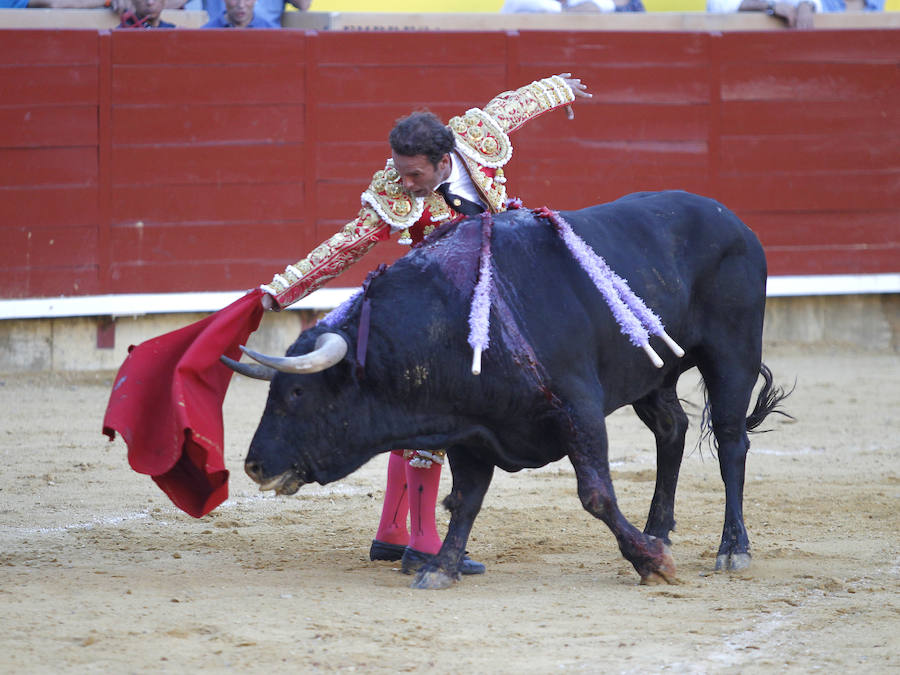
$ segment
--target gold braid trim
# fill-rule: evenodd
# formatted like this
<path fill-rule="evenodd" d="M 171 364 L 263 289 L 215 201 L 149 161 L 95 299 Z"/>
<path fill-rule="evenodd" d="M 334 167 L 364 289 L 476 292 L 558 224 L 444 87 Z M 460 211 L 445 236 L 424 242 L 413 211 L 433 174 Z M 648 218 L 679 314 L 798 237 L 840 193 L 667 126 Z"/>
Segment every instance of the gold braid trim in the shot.
<path fill-rule="evenodd" d="M 433 192 L 424 198 L 425 207 L 428 209 L 430 220 L 433 225 L 426 225 L 423 229 L 423 235 L 426 236 L 432 232 L 441 224 L 456 215 L 450 208 L 440 194 Z"/>
<path fill-rule="evenodd" d="M 375 173 L 369 186 L 363 193 L 361 197 L 363 204 L 368 204 L 383 220 L 391 225 L 393 231 L 406 229 L 416 223 L 422 215 L 424 208 L 424 200 L 413 196 L 402 186 L 400 176 L 393 165 L 393 161 L 389 159 L 384 169 Z"/>
<path fill-rule="evenodd" d="M 477 189 L 488 205 L 491 212 L 498 213 L 506 210 L 507 196 L 503 168 L 498 168 L 492 177 L 484 172 L 483 167 L 476 161 L 467 156 L 463 155 L 463 159 L 466 164 L 469 175 Z"/>
<path fill-rule="evenodd" d="M 484 108 L 484 112 L 492 117 L 505 133 L 510 133 L 538 115 L 558 107 L 572 103 L 576 97 L 564 79 L 558 76 L 551 76 L 531 83 L 514 91 L 503 92 L 488 103 Z"/>
<path fill-rule="evenodd" d="M 390 225 L 386 223 L 369 206 L 364 206 L 360 211 L 357 218 L 344 226 L 340 231 L 318 246 L 306 257 L 293 265 L 289 265 L 283 273 L 275 275 L 272 282 L 261 286 L 262 290 L 272 295 L 279 307 L 286 307 L 312 292 L 330 280 L 338 276 L 371 249 L 378 241 L 388 238 Z"/>
<path fill-rule="evenodd" d="M 457 150 L 468 159 L 472 160 L 485 167 L 496 168 L 504 166 L 511 159 L 513 148 L 506 132 L 492 116 L 481 110 L 473 107 L 464 115 L 451 118 L 449 126 L 455 137 Z"/>
<path fill-rule="evenodd" d="M 443 465 L 445 456 L 445 450 L 430 451 L 424 450 L 403 450 L 403 456 L 413 468 L 428 468 L 435 462 L 440 465 Z"/>

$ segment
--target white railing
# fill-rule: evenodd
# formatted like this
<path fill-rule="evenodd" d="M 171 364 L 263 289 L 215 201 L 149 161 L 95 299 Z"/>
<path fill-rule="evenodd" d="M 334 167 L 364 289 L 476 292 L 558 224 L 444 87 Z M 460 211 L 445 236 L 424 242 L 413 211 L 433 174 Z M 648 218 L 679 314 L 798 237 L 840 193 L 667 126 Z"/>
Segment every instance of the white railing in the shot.
<path fill-rule="evenodd" d="M 241 297 L 246 291 L 122 294 L 64 297 L 16 299 L 0 300 L 0 320 L 97 316 L 109 316 L 118 317 L 190 312 L 205 313 L 219 310 Z M 767 297 L 781 297 L 900 293 L 900 272 L 896 274 L 779 276 L 769 277 L 767 287 Z M 292 305 L 289 310 L 328 310 L 337 306 L 358 289 L 354 288 L 330 288 L 318 290 Z"/>

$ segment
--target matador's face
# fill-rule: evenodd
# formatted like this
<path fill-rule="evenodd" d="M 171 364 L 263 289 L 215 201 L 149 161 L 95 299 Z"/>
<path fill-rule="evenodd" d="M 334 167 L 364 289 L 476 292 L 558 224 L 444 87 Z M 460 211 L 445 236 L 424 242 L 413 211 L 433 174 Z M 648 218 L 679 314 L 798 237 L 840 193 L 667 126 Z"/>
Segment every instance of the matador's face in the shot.
<path fill-rule="evenodd" d="M 420 198 L 425 197 L 436 189 L 438 185 L 446 181 L 451 172 L 451 162 L 449 154 L 445 154 L 439 161 L 437 165 L 432 164 L 428 157 L 423 155 L 406 156 L 392 153 L 394 167 L 400 175 L 401 183 L 405 189 L 415 197 Z"/>

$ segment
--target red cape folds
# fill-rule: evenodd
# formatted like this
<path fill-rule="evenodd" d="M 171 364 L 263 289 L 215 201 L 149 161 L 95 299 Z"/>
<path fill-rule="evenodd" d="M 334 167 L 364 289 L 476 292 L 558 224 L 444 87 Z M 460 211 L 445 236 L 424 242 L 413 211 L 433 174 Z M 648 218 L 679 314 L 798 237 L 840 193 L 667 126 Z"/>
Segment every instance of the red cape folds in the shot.
<path fill-rule="evenodd" d="M 180 509 L 195 517 L 206 515 L 227 498 L 228 473 L 224 464 L 224 437 L 222 406 L 232 371 L 218 361 L 222 354 L 239 361 L 239 347 L 258 326 L 264 311 L 261 302 L 262 291 L 257 289 L 223 309 L 198 322 L 129 348 L 129 354 L 116 376 L 103 424 L 103 432 L 113 441 L 117 430 L 127 445 L 129 463 L 135 471 L 149 475 Z"/>

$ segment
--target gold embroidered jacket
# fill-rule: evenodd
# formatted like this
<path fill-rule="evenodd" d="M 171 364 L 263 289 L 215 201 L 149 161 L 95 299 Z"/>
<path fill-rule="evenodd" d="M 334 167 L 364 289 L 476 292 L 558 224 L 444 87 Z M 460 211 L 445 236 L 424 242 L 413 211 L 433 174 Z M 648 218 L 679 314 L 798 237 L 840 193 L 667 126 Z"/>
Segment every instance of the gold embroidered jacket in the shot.
<path fill-rule="evenodd" d="M 279 307 L 288 306 L 337 276 L 359 259 L 379 241 L 387 240 L 392 232 L 404 232 L 400 243 L 418 243 L 438 225 L 459 215 L 448 206 L 440 195 L 434 192 L 423 198 L 415 198 L 402 187 L 399 175 L 389 159 L 384 169 L 375 173 L 371 183 L 361 196 L 362 207 L 356 218 L 325 242 L 316 247 L 307 257 L 288 267 L 261 289 L 272 295 Z M 507 199 L 503 167 L 510 159 L 513 151 L 508 134 L 543 113 L 572 102 L 575 94 L 561 77 L 555 76 L 533 82 L 517 90 L 505 92 L 492 99 L 483 109 L 474 108 L 448 122 L 456 140 L 456 150 L 481 197 L 492 213 L 504 211 Z"/>

